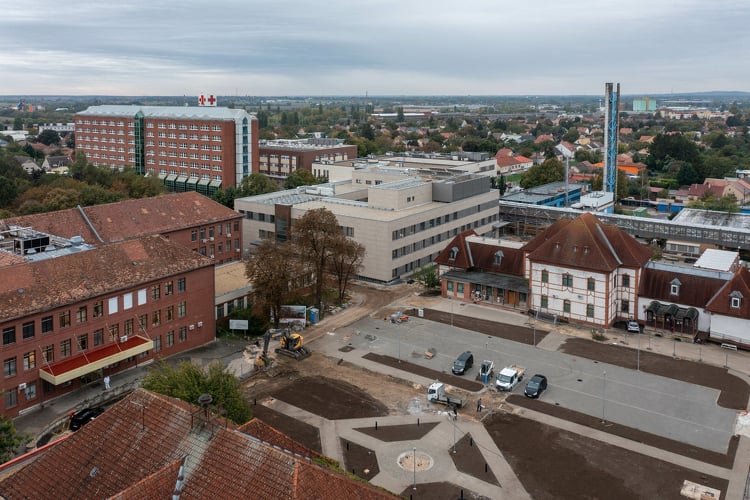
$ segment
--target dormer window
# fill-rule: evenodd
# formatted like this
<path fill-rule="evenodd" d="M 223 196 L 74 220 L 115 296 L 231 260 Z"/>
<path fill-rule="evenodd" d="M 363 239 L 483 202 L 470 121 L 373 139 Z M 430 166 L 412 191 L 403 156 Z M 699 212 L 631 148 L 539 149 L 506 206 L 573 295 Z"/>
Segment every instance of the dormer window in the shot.
<path fill-rule="evenodd" d="M 498 250 L 494 255 L 494 262 L 496 265 L 500 265 L 504 256 L 503 252 L 500 250 Z"/>
<path fill-rule="evenodd" d="M 741 305 L 741 301 L 743 297 L 741 293 L 738 291 L 734 291 L 729 295 L 730 299 L 730 302 L 731 308 L 735 309 L 739 309 Z"/>
<path fill-rule="evenodd" d="M 680 291 L 681 282 L 677 279 L 675 279 L 671 281 L 670 286 L 670 295 L 679 295 L 679 289 Z"/>
<path fill-rule="evenodd" d="M 449 260 L 455 260 L 457 256 L 459 250 L 457 246 L 456 248 L 455 246 L 450 249 Z"/>

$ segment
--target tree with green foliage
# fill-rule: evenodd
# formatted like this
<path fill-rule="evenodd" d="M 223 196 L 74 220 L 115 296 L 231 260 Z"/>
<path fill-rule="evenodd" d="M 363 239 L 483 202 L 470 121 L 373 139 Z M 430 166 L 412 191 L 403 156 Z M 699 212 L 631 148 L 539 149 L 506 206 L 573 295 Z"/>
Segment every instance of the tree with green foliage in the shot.
<path fill-rule="evenodd" d="M 4 416 L 0 415 L 0 463 L 6 462 L 16 455 L 19 447 L 31 441 L 32 437 L 26 433 L 21 433 L 17 432 L 12 421 Z"/>
<path fill-rule="evenodd" d="M 310 170 L 304 169 L 297 169 L 288 175 L 284 182 L 284 189 L 294 189 L 300 186 L 305 186 L 319 184 L 325 182 L 325 179 L 317 178 Z"/>
<path fill-rule="evenodd" d="M 700 182 L 700 176 L 696 169 L 689 163 L 683 162 L 677 174 L 677 180 L 681 186 L 689 185 Z"/>
<path fill-rule="evenodd" d="M 37 142 L 41 143 L 47 146 L 60 143 L 60 136 L 58 132 L 50 129 L 46 129 L 41 133 L 37 137 Z"/>
<path fill-rule="evenodd" d="M 225 417 L 238 424 L 243 424 L 253 416 L 249 405 L 243 398 L 239 379 L 227 370 L 225 366 L 219 361 L 212 362 L 206 370 L 187 361 L 182 361 L 175 367 L 165 361 L 161 361 L 151 368 L 142 383 L 142 388 L 161 394 L 179 399 L 198 406 L 198 398 L 204 394 L 209 394 L 213 397 L 212 405 L 226 412 Z"/>
<path fill-rule="evenodd" d="M 541 165 L 534 165 L 523 175 L 519 185 L 525 189 L 558 181 L 563 181 L 565 169 L 563 163 L 554 158 L 545 160 Z"/>
<path fill-rule="evenodd" d="M 276 183 L 267 176 L 259 172 L 254 172 L 243 179 L 239 187 L 237 195 L 238 197 L 253 196 L 270 193 L 278 191 L 278 187 Z"/>
<path fill-rule="evenodd" d="M 431 263 L 430 264 L 426 264 L 414 271 L 412 278 L 421 284 L 426 288 L 431 289 L 435 288 L 440 285 L 440 279 L 437 273 L 437 267 Z"/>
<path fill-rule="evenodd" d="M 698 168 L 699 162 L 700 161 L 698 148 L 695 143 L 682 134 L 658 134 L 649 146 L 649 151 L 648 166 L 653 169 L 662 170 L 667 167 L 671 160 L 680 160 L 691 163 Z"/>
<path fill-rule="evenodd" d="M 688 206 L 691 208 L 696 208 L 706 210 L 720 211 L 724 212 L 733 213 L 739 212 L 739 206 L 736 197 L 732 194 L 724 196 L 718 197 L 711 193 L 709 191 L 699 199 L 689 203 Z"/>

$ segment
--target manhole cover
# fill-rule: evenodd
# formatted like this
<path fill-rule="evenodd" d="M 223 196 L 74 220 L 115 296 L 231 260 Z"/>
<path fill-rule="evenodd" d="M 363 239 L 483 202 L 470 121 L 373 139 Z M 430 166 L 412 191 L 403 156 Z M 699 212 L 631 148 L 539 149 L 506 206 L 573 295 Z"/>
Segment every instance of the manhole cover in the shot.
<path fill-rule="evenodd" d="M 403 469 L 409 471 L 415 471 L 420 472 L 429 470 L 433 465 L 433 460 L 431 456 L 423 452 L 410 450 L 398 456 L 398 465 Z"/>

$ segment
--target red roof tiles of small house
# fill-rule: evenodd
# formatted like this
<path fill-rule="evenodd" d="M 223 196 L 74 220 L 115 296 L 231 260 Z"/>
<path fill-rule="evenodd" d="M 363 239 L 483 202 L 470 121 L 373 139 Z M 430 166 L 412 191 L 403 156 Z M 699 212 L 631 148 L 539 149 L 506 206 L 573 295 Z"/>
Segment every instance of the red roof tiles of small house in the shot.
<path fill-rule="evenodd" d="M 702 275 L 691 274 L 691 268 L 680 269 L 673 271 L 646 267 L 642 272 L 639 287 L 639 295 L 663 302 L 677 303 L 695 307 L 704 307 L 726 282 L 724 279 L 707 277 Z M 676 279 L 680 282 L 678 295 L 671 294 L 671 284 Z"/>
<path fill-rule="evenodd" d="M 512 157 L 501 156 L 496 158 L 496 163 L 498 167 L 508 167 L 516 165 L 518 165 L 520 162 L 516 159 Z"/>
<path fill-rule="evenodd" d="M 731 280 L 725 283 L 723 287 L 707 302 L 705 308 L 712 313 L 721 315 L 730 316 L 746 319 L 750 317 L 750 271 L 743 267 L 741 267 Z M 732 298 L 739 298 L 739 307 L 732 307 Z"/>
<path fill-rule="evenodd" d="M 508 157 L 513 156 L 513 152 L 511 149 L 507 148 L 503 148 L 498 150 L 495 156 L 496 158 L 503 157 Z"/>
<path fill-rule="evenodd" d="M 467 230 L 453 238 L 433 261 L 438 264 L 468 270 L 481 271 L 523 276 L 524 257 L 522 249 L 498 245 L 495 239 L 486 239 L 478 240 L 477 234 L 472 230 Z M 502 257 L 498 259 L 498 252 L 502 252 Z M 455 256 L 451 260 L 451 255 Z"/>
<path fill-rule="evenodd" d="M 540 142 L 547 141 L 554 141 L 554 137 L 552 135 L 548 134 L 542 134 L 538 136 L 537 137 L 534 142 L 535 144 L 539 144 Z"/>
<path fill-rule="evenodd" d="M 630 235 L 615 226 L 605 224 L 592 214 L 585 213 L 575 219 L 565 219 L 557 221 L 523 247 L 530 261 L 575 268 L 609 272 L 619 267 L 640 268 L 650 259 L 652 253 L 649 248 L 641 244 Z"/>

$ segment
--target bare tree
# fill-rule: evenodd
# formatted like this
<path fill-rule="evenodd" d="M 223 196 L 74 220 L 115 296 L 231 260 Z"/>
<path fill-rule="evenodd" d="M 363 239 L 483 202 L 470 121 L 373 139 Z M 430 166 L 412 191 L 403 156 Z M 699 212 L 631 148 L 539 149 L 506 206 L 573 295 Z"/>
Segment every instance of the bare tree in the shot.
<path fill-rule="evenodd" d="M 296 288 L 296 283 L 300 274 L 300 267 L 291 243 L 280 243 L 270 240 L 264 240 L 251 254 L 246 264 L 246 275 L 252 283 L 258 313 L 265 318 L 269 318 L 269 310 L 274 320 L 274 326 L 278 327 L 281 308 Z"/>
<path fill-rule="evenodd" d="M 319 310 L 322 317 L 324 311 L 322 305 L 322 295 L 325 282 L 325 272 L 329 266 L 332 253 L 337 241 L 342 237 L 342 232 L 335 215 L 325 208 L 321 208 L 308 211 L 292 225 L 292 240 L 297 248 L 300 260 L 306 264 L 312 275 L 314 295 L 314 303 Z"/>
<path fill-rule="evenodd" d="M 330 260 L 330 271 L 337 283 L 339 304 L 343 303 L 348 284 L 361 268 L 366 251 L 365 247 L 359 243 L 346 237 L 342 234 L 338 240 L 333 243 L 332 254 Z"/>

